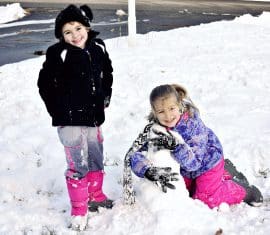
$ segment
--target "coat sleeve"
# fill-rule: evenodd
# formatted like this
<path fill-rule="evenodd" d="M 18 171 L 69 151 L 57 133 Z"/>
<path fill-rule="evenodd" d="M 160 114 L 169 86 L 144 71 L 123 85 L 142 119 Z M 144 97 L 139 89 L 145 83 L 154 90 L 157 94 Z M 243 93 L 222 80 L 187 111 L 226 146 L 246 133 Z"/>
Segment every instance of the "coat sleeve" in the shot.
<path fill-rule="evenodd" d="M 195 114 L 194 118 L 190 118 L 187 124 L 185 136 L 188 136 L 188 138 L 184 138 L 185 142 L 184 144 L 180 144 L 172 153 L 177 162 L 180 164 L 181 168 L 185 169 L 187 171 L 195 171 L 199 169 L 202 165 L 202 162 L 204 158 L 207 153 L 207 148 L 208 134 L 207 129 L 203 122 L 201 120 L 198 114 Z"/>
<path fill-rule="evenodd" d="M 138 151 L 131 155 L 130 160 L 131 168 L 135 175 L 137 175 L 139 177 L 143 178 L 146 171 L 151 165 L 150 161 L 146 158 L 142 152 Z"/>
<path fill-rule="evenodd" d="M 56 77 L 57 73 L 55 68 L 56 68 L 55 54 L 52 48 L 53 47 L 49 47 L 46 53 L 46 58 L 45 63 L 44 61 L 41 71 L 40 69 L 37 85 L 39 89 L 39 93 L 45 104 L 48 112 L 52 117 L 56 111 L 56 106 L 55 101 L 57 85 L 56 81 Z"/>
<path fill-rule="evenodd" d="M 105 61 L 104 66 L 103 77 L 102 84 L 104 92 L 106 97 L 111 97 L 112 93 L 113 75 L 113 70 L 112 63 L 109 57 L 109 55 L 106 50 L 105 55 Z"/>
<path fill-rule="evenodd" d="M 112 93 L 113 75 L 113 71 L 112 62 L 106 49 L 106 47 L 104 41 L 101 39 L 95 39 L 97 43 L 101 46 L 104 53 L 103 69 L 102 82 L 102 87 L 106 98 L 110 100 Z"/>

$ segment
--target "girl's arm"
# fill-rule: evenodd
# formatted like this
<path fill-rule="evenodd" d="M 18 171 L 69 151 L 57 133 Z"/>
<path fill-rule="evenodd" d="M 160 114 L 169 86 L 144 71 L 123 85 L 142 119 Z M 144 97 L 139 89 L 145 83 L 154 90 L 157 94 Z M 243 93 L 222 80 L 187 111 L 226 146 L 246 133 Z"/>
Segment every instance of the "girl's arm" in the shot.
<path fill-rule="evenodd" d="M 103 89 L 105 93 L 105 97 L 108 97 L 110 99 L 112 93 L 113 75 L 113 69 L 111 60 L 110 60 L 108 52 L 105 49 L 105 56 L 104 67 L 102 83 Z"/>
<path fill-rule="evenodd" d="M 95 41 L 101 47 L 104 54 L 103 64 L 102 85 L 102 86 L 106 100 L 107 98 L 109 101 L 112 93 L 113 75 L 113 71 L 112 62 L 106 49 L 106 46 L 103 40 L 98 38 L 96 38 Z"/>
<path fill-rule="evenodd" d="M 131 168 L 135 175 L 137 175 L 139 177 L 143 178 L 146 171 L 151 165 L 151 162 L 144 156 L 142 152 L 138 151 L 131 155 L 130 160 Z"/>
<path fill-rule="evenodd" d="M 59 71 L 61 66 L 59 62 L 56 58 L 56 51 L 53 46 L 49 48 L 48 49 L 46 53 L 46 59 L 44 63 L 42 68 L 39 73 L 38 83 L 37 83 L 39 90 L 40 95 L 44 102 L 46 106 L 48 112 L 52 117 L 55 112 L 56 108 L 55 105 L 56 101 L 55 101 L 57 85 L 57 80 L 56 78 L 57 74 L 56 67 Z"/>
<path fill-rule="evenodd" d="M 131 147 L 125 157 L 125 165 L 130 166 L 130 167 L 135 174 L 140 177 L 144 177 L 145 172 L 151 165 L 150 161 L 146 158 L 143 152 L 148 151 L 149 132 L 150 132 L 152 125 L 153 127 L 153 122 L 149 122 L 139 134 L 135 140 L 134 141 Z"/>
<path fill-rule="evenodd" d="M 178 145 L 175 150 L 171 151 L 176 161 L 180 163 L 181 167 L 187 171 L 196 171 L 201 167 L 203 159 L 207 153 L 207 149 L 208 133 L 207 129 L 204 124 L 201 120 L 197 113 L 196 115 L 195 113 L 194 118 L 189 118 L 184 132 L 182 137 L 185 141 L 185 143 Z"/>

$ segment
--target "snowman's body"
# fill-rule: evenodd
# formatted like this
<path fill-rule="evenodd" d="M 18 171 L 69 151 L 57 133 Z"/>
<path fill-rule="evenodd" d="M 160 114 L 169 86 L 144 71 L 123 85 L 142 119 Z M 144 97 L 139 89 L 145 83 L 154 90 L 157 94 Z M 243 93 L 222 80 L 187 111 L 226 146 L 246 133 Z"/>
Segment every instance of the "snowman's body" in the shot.
<path fill-rule="evenodd" d="M 177 210 L 181 208 L 181 198 L 188 198 L 188 192 L 185 185 L 183 178 L 179 175 L 179 181 L 170 182 L 175 185 L 176 189 L 167 189 L 167 193 L 162 192 L 161 188 L 152 182 L 145 178 L 137 180 L 134 184 L 138 203 L 140 203 L 149 210 L 153 212 L 159 211 L 164 209 Z M 152 162 L 154 167 L 171 167 L 173 172 L 179 173 L 180 166 L 172 156 L 169 150 L 162 150 L 155 152 L 150 150 L 148 153 L 147 158 Z"/>

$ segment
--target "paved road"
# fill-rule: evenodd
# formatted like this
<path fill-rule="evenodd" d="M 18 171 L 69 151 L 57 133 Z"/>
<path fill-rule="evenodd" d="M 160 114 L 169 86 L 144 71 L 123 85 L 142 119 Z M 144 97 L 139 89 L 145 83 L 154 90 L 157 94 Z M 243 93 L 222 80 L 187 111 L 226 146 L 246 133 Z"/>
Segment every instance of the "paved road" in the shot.
<path fill-rule="evenodd" d="M 270 2 L 256 2 L 220 0 L 176 0 L 166 1 L 151 0 L 147 1 L 138 1 L 136 8 L 137 26 L 137 32 L 143 34 L 152 31 L 162 31 L 180 27 L 196 25 L 221 20 L 231 20 L 238 16 L 245 14 L 259 15 L 264 11 L 270 11 Z M 33 2 L 31 3 L 21 3 L 22 7 L 27 10 L 30 14 L 22 19 L 21 22 L 32 20 L 46 20 L 51 19 L 50 23 L 28 24 L 14 27 L 0 28 L 0 66 L 9 63 L 17 62 L 26 59 L 38 56 L 34 52 L 41 51 L 45 51 L 47 47 L 55 42 L 54 33 L 54 19 L 58 13 L 67 4 L 41 3 Z M 127 35 L 127 15 L 120 18 L 115 14 L 117 9 L 121 9 L 127 12 L 128 5 L 117 2 L 113 4 L 91 4 L 94 15 L 93 28 L 101 33 L 100 37 L 104 39 L 117 37 Z"/>

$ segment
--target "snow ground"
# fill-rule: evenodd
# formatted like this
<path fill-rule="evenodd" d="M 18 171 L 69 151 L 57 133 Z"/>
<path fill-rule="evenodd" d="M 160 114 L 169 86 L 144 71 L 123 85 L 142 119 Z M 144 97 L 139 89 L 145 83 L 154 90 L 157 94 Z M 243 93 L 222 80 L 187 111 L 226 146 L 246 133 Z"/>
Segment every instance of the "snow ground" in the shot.
<path fill-rule="evenodd" d="M 228 235 L 267 235 L 270 230 L 270 160 L 269 156 L 270 150 L 270 77 L 270 43 L 270 12 L 264 12 L 260 17 L 245 15 L 232 21 L 224 21 L 162 32 L 152 32 L 145 35 L 137 35 L 137 46 L 128 48 L 126 37 L 105 40 L 114 68 L 114 81 L 112 102 L 106 114 L 107 118 L 103 128 L 105 140 L 106 173 L 104 189 L 108 196 L 116 201 L 114 208 L 90 214 L 87 230 L 80 234 L 109 235 L 160 235 L 164 234 L 183 235 L 212 235 L 220 228 Z M 188 90 L 192 99 L 200 109 L 202 117 L 206 124 L 214 130 L 219 137 L 224 147 L 225 157 L 230 158 L 241 171 L 248 177 L 249 181 L 260 188 L 266 200 L 265 204 L 259 208 L 250 207 L 244 203 L 230 207 L 224 204 L 220 208 L 211 210 L 199 201 L 188 198 L 183 182 L 179 182 L 177 190 L 163 194 L 152 187 L 139 187 L 140 179 L 135 182 L 138 188 L 137 204 L 131 207 L 122 204 L 122 181 L 123 159 L 132 142 L 146 122 L 146 117 L 150 109 L 147 97 L 154 86 L 166 83 L 178 83 L 184 85 Z M 39 96 L 36 84 L 39 71 L 44 60 L 44 56 L 0 67 L 0 103 L 1 107 L 0 120 L 1 133 L 0 140 L 0 231 L 0 235 L 27 234 L 78 234 L 67 227 L 69 216 L 69 205 L 64 178 L 65 160 L 63 149 L 57 137 L 56 129 L 51 126 L 51 121 Z M 149 198 L 150 193 L 155 193 L 157 197 Z M 0 19 L 4 18 L 0 10 Z"/>

